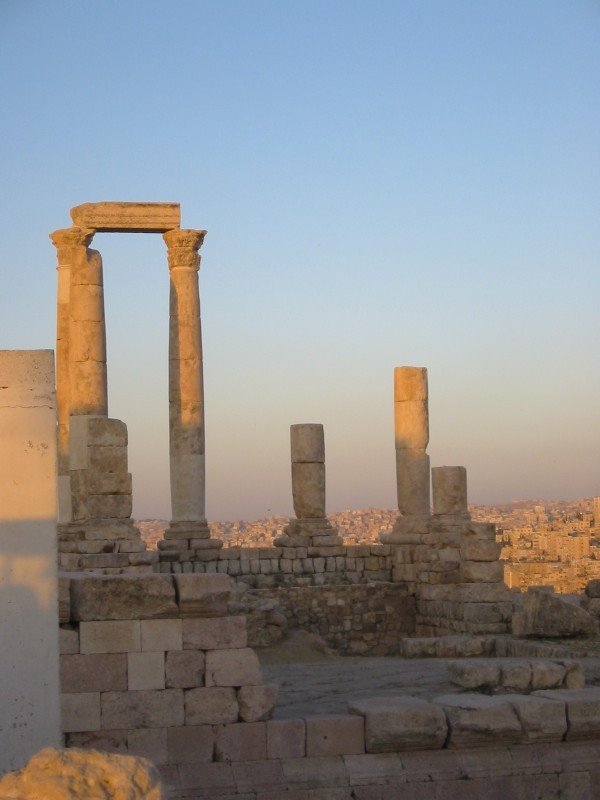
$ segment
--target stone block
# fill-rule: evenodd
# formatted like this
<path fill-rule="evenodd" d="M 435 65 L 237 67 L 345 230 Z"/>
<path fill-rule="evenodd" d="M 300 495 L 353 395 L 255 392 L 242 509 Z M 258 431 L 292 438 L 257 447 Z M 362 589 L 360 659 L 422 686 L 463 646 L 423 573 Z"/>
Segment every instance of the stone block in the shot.
<path fill-rule="evenodd" d="M 174 764 L 197 763 L 207 763 L 213 760 L 214 738 L 212 725 L 187 725 L 183 727 L 173 727 L 167 728 L 168 763 Z"/>
<path fill-rule="evenodd" d="M 128 440 L 127 426 L 124 422 L 118 419 L 95 416 L 88 416 L 86 419 L 87 433 L 87 444 L 97 446 L 127 446 Z"/>
<path fill-rule="evenodd" d="M 503 580 L 503 564 L 499 561 L 490 562 L 480 561 L 462 561 L 460 566 L 461 574 L 461 580 L 467 583 L 491 583 Z"/>
<path fill-rule="evenodd" d="M 600 579 L 596 579 L 589 581 L 585 589 L 585 593 L 588 597 L 593 598 L 600 598 Z"/>
<path fill-rule="evenodd" d="M 242 616 L 228 616 L 215 618 L 183 619 L 183 649 L 217 650 L 215 649 L 245 648 L 247 644 L 246 618 Z"/>
<path fill-rule="evenodd" d="M 244 686 L 237 691 L 237 696 L 241 720 L 245 722 L 252 722 L 270 719 L 278 696 L 278 685 L 270 684 L 272 685 Z"/>
<path fill-rule="evenodd" d="M 127 741 L 129 755 L 139 756 L 149 759 L 155 764 L 166 764 L 168 760 L 167 737 L 167 728 L 144 728 L 136 730 L 131 730 L 128 732 Z"/>
<path fill-rule="evenodd" d="M 180 206 L 176 203 L 154 203 L 120 202 L 111 202 L 86 203 L 73 207 L 70 212 L 74 226 L 106 232 L 143 232 L 162 233 L 180 227 Z"/>
<path fill-rule="evenodd" d="M 525 692 L 531 689 L 531 683 L 532 673 L 531 662 L 520 660 L 518 661 L 503 661 L 501 667 L 501 684 L 504 689 L 515 692 Z"/>
<path fill-rule="evenodd" d="M 562 740 L 567 730 L 566 706 L 564 702 L 552 702 L 546 699 L 529 695 L 508 694 L 503 696 L 503 700 L 509 702 L 515 711 L 522 726 L 522 735 L 521 739 L 523 743 L 546 742 L 557 742 Z"/>
<path fill-rule="evenodd" d="M 147 619 L 141 621 L 141 649 L 144 651 L 173 651 L 182 649 L 182 621 L 179 619 Z"/>
<path fill-rule="evenodd" d="M 555 595 L 540 591 L 529 591 L 516 596 L 519 605 L 513 616 L 512 632 L 515 636 L 526 637 L 561 638 L 577 636 L 585 636 L 591 638 L 596 638 L 598 634 L 598 621 L 583 609 Z"/>
<path fill-rule="evenodd" d="M 291 456 L 291 462 L 301 463 L 325 462 L 324 429 L 322 424 L 296 424 L 290 426 Z"/>
<path fill-rule="evenodd" d="M 86 693 L 61 693 L 61 726 L 64 733 L 101 730 L 101 715 L 100 692 L 88 692 Z"/>
<path fill-rule="evenodd" d="M 185 650 L 181 651 L 170 651 L 166 652 L 165 666 L 166 688 L 178 688 L 189 689 L 203 686 L 204 682 L 205 660 L 204 653 L 190 650 Z"/>
<path fill-rule="evenodd" d="M 218 617 L 227 614 L 227 607 L 231 590 L 231 579 L 225 574 L 195 574 L 179 574 L 174 576 L 180 612 L 183 615 L 203 617 Z"/>
<path fill-rule="evenodd" d="M 565 739 L 571 741 L 600 738 L 600 688 L 593 688 L 574 690 L 563 689 L 549 690 L 534 691 L 534 696 L 539 696 L 560 703 L 566 703 L 568 727 Z"/>
<path fill-rule="evenodd" d="M 305 758 L 306 752 L 306 725 L 304 719 L 285 719 L 281 720 L 271 720 L 266 723 L 267 739 L 267 758 L 272 759 Z"/>
<path fill-rule="evenodd" d="M 532 676 L 531 685 L 533 690 L 552 689 L 561 687 L 566 676 L 566 670 L 563 665 L 551 661 L 541 660 L 533 660 L 531 665 L 532 667 Z"/>
<path fill-rule="evenodd" d="M 448 672 L 452 683 L 459 686 L 464 689 L 474 690 L 479 689 L 495 689 L 500 683 L 500 665 L 498 661 L 494 660 L 475 659 L 471 660 L 465 659 L 459 661 L 449 662 L 447 666 Z"/>
<path fill-rule="evenodd" d="M 132 477 L 130 473 L 96 473 L 88 470 L 84 472 L 86 480 L 86 490 L 93 495 L 132 495 Z"/>
<path fill-rule="evenodd" d="M 334 757 L 325 757 L 282 759 L 281 764 L 285 780 L 295 787 L 301 788 L 305 787 L 313 791 L 319 786 L 328 789 L 330 798 L 332 787 L 340 786 L 348 787 L 348 776 L 342 756 Z"/>
<path fill-rule="evenodd" d="M 261 761 L 266 759 L 266 722 L 255 722 L 253 723 L 236 723 L 217 726 L 215 740 L 215 761 L 221 761 L 232 762 Z"/>
<path fill-rule="evenodd" d="M 425 450 L 429 440 L 429 424 L 427 400 L 409 400 L 394 403 L 395 443 L 396 450 L 410 449 Z"/>
<path fill-rule="evenodd" d="M 145 690 L 160 690 L 165 688 L 165 653 L 161 651 L 159 652 L 135 652 L 127 654 L 127 669 L 128 683 L 127 687 L 130 691 Z M 116 689 L 119 687 L 111 687 Z"/>
<path fill-rule="evenodd" d="M 61 691 L 65 693 L 78 692 L 125 691 L 127 687 L 127 654 L 123 653 L 109 654 L 101 653 L 99 654 L 83 654 L 61 655 L 60 660 L 60 675 Z"/>
<path fill-rule="evenodd" d="M 154 574 L 141 576 L 117 575 L 85 575 L 74 577 L 71 582 L 71 598 L 73 619 L 82 621 L 121 620 L 135 620 L 178 615 L 178 611 L 172 577 L 169 575 Z"/>
<path fill-rule="evenodd" d="M 178 689 L 167 689 L 162 691 L 158 690 L 117 692 L 104 692 L 101 697 L 102 728 L 108 729 L 135 728 L 148 728 L 178 726 L 184 725 L 184 704 L 183 691 Z"/>
<path fill-rule="evenodd" d="M 59 649 L 61 654 L 74 654 L 79 653 L 79 634 L 78 630 L 74 630 L 62 628 L 59 629 Z"/>
<path fill-rule="evenodd" d="M 561 662 L 566 669 L 566 673 L 564 683 L 564 687 L 568 689 L 581 689 L 585 688 L 585 674 L 582 665 L 576 661 L 566 660 Z"/>
<path fill-rule="evenodd" d="M 88 459 L 87 468 L 96 472 L 107 472 L 128 473 L 127 448 L 123 446 L 90 446 L 88 449 Z"/>
<path fill-rule="evenodd" d="M 407 697 L 380 697 L 359 699 L 349 704 L 348 709 L 351 714 L 358 714 L 365 718 L 366 751 L 370 753 L 392 752 L 406 750 L 430 750 L 442 748 L 446 739 L 448 728 L 444 711 L 438 706 L 417 698 Z"/>
<path fill-rule="evenodd" d="M 362 716 L 342 715 L 321 715 L 306 718 L 306 751 L 307 757 L 312 757 L 361 754 L 365 752 L 365 724 Z"/>
<path fill-rule="evenodd" d="M 521 737 L 521 724 L 513 707 L 504 698 L 464 693 L 459 695 L 445 695 L 435 698 L 434 702 L 443 708 L 447 718 L 449 730 L 448 748 L 484 747 L 492 745 L 515 744 Z"/>
<path fill-rule="evenodd" d="M 66 734 L 66 746 L 70 748 L 75 747 L 92 749 L 104 752 L 114 752 L 127 753 L 127 730 L 101 730 L 99 731 L 89 731 L 72 733 Z"/>
<path fill-rule="evenodd" d="M 69 623 L 71 619 L 70 579 L 63 576 L 58 576 L 58 589 L 59 623 Z"/>
<path fill-rule="evenodd" d="M 94 518 L 106 518 L 127 519 L 131 516 L 132 510 L 132 498 L 130 494 L 89 494 L 86 499 L 87 503 L 87 516 Z"/>
<path fill-rule="evenodd" d="M 207 687 L 218 686 L 240 687 L 245 686 L 258 685 L 262 683 L 262 673 L 258 659 L 254 651 L 248 648 L 240 649 L 215 650 L 206 652 L 205 681 Z"/>
<path fill-rule="evenodd" d="M 185 725 L 201 725 L 237 722 L 239 714 L 239 709 L 235 690 L 231 688 L 210 687 L 192 689 L 185 692 Z"/>
<path fill-rule="evenodd" d="M 122 653 L 140 651 L 141 645 L 140 620 L 119 620 L 117 621 L 84 621 L 80 623 L 80 650 L 81 654 L 90 653 Z"/>
<path fill-rule="evenodd" d="M 424 401 L 428 400 L 428 382 L 427 369 L 423 367 L 401 366 L 394 368 L 394 403 L 419 400 Z"/>
<path fill-rule="evenodd" d="M 471 561 L 492 562 L 499 560 L 502 545 L 493 541 L 473 540 L 467 542 L 461 546 L 460 550 L 462 559 Z"/>

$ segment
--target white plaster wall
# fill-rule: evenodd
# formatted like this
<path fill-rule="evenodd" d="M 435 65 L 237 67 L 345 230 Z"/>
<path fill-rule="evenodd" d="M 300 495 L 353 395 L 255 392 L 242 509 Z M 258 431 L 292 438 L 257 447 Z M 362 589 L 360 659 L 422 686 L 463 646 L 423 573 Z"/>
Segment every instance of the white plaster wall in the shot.
<path fill-rule="evenodd" d="M 43 746 L 61 746 L 58 659 L 58 627 L 56 553 L 56 429 L 54 355 L 52 350 L 0 351 L 0 774 L 20 767 Z"/>

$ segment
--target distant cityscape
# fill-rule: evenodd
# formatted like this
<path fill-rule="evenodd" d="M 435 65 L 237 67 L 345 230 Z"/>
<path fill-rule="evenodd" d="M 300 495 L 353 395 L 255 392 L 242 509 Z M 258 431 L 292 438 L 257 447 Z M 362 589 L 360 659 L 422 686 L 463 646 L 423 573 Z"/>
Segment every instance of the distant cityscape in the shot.
<path fill-rule="evenodd" d="M 600 577 L 600 496 L 567 501 L 543 500 L 521 500 L 499 505 L 470 504 L 469 509 L 474 521 L 495 523 L 497 527 L 497 541 L 502 543 L 501 559 L 504 563 L 504 578 L 508 587 L 523 590 L 533 585 L 552 586 L 556 592 L 567 594 L 582 592 L 588 581 Z M 347 544 L 363 544 L 377 542 L 380 534 L 391 530 L 398 512 L 390 509 L 367 508 L 359 510 L 346 510 L 330 514 L 328 518 Z M 288 520 L 287 516 L 279 515 L 251 521 L 242 520 L 210 522 L 212 535 L 223 540 L 226 546 L 270 547 L 274 537 L 280 535 Z M 155 549 L 167 524 L 164 520 L 138 520 L 137 524 L 148 547 Z"/>

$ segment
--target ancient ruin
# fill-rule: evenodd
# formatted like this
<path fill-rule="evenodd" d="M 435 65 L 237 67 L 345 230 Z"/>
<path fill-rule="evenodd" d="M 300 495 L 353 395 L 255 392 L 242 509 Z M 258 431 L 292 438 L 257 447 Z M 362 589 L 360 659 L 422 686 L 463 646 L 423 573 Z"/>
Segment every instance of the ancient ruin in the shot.
<path fill-rule="evenodd" d="M 51 234 L 59 258 L 55 414 L 51 352 L 1 353 L 0 423 L 7 454 L 0 477 L 7 498 L 1 521 L 0 579 L 10 612 L 0 734 L 6 739 L 1 770 L 20 769 L 40 746 L 76 748 L 71 758 L 47 750 L 3 784 L 13 797 L 37 770 L 66 768 L 61 780 L 81 787 L 87 768 L 100 786 L 111 758 L 83 758 L 80 748 L 115 754 L 121 774 L 137 774 L 138 762 L 118 761 L 122 755 L 148 758 L 155 764 L 172 800 L 195 798 L 390 800 L 414 795 L 429 800 L 489 796 L 590 800 L 600 795 L 600 661 L 597 650 L 600 586 L 590 582 L 583 601 L 571 604 L 547 591 L 513 592 L 505 586 L 494 524 L 473 521 L 468 511 L 466 469 L 461 466 L 430 466 L 427 369 L 403 365 L 394 369 L 393 411 L 398 510 L 394 525 L 373 544 L 348 544 L 326 516 L 325 429 L 316 423 L 291 425 L 291 493 L 295 515 L 266 547 L 224 546 L 206 522 L 204 400 L 198 270 L 205 231 L 181 229 L 177 203 L 86 203 L 71 210 L 73 226 Z M 96 232 L 161 233 L 167 246 L 170 281 L 169 400 L 171 519 L 157 550 L 148 550 L 131 518 L 133 480 L 128 470 L 126 424 L 109 417 L 102 259 L 90 246 Z M 143 779 L 158 798 L 157 774 L 142 764 Z M 19 703 L 28 692 L 36 703 L 27 720 Z M 34 574 L 27 559 L 33 546 L 41 560 Z"/>

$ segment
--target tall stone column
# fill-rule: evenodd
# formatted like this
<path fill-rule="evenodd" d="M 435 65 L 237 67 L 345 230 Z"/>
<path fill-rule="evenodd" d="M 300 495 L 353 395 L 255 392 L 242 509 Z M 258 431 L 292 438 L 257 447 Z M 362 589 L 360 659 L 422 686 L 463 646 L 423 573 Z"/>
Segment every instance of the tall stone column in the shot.
<path fill-rule="evenodd" d="M 94 236 L 94 230 L 76 227 L 60 229 L 49 235 L 57 251 L 57 275 L 58 279 L 57 298 L 56 376 L 57 434 L 58 502 L 58 523 L 68 523 L 72 518 L 69 470 L 70 369 L 69 365 L 70 317 L 70 296 L 71 270 L 73 259 L 78 257 L 78 251 L 85 251 Z"/>
<path fill-rule="evenodd" d="M 200 230 L 173 229 L 162 235 L 167 246 L 170 281 L 169 376 L 170 483 L 171 487 L 172 521 L 164 539 L 186 540 L 189 549 L 192 540 L 208 539 L 210 535 L 205 513 L 205 447 L 203 369 L 198 271 L 200 266 L 199 250 L 207 232 Z"/>
<path fill-rule="evenodd" d="M 399 516 L 391 534 L 383 534 L 380 540 L 392 543 L 396 540 L 399 534 L 414 533 L 418 534 L 427 532 L 430 515 L 430 461 L 426 451 L 429 438 L 428 393 L 427 369 L 419 367 L 396 367 L 394 371 L 394 410 L 397 492 Z"/>
<path fill-rule="evenodd" d="M 69 319 L 69 412 L 71 416 L 79 415 L 108 416 L 107 386 L 106 341 L 102 259 L 99 252 L 82 245 L 72 249 L 70 284 Z"/>

